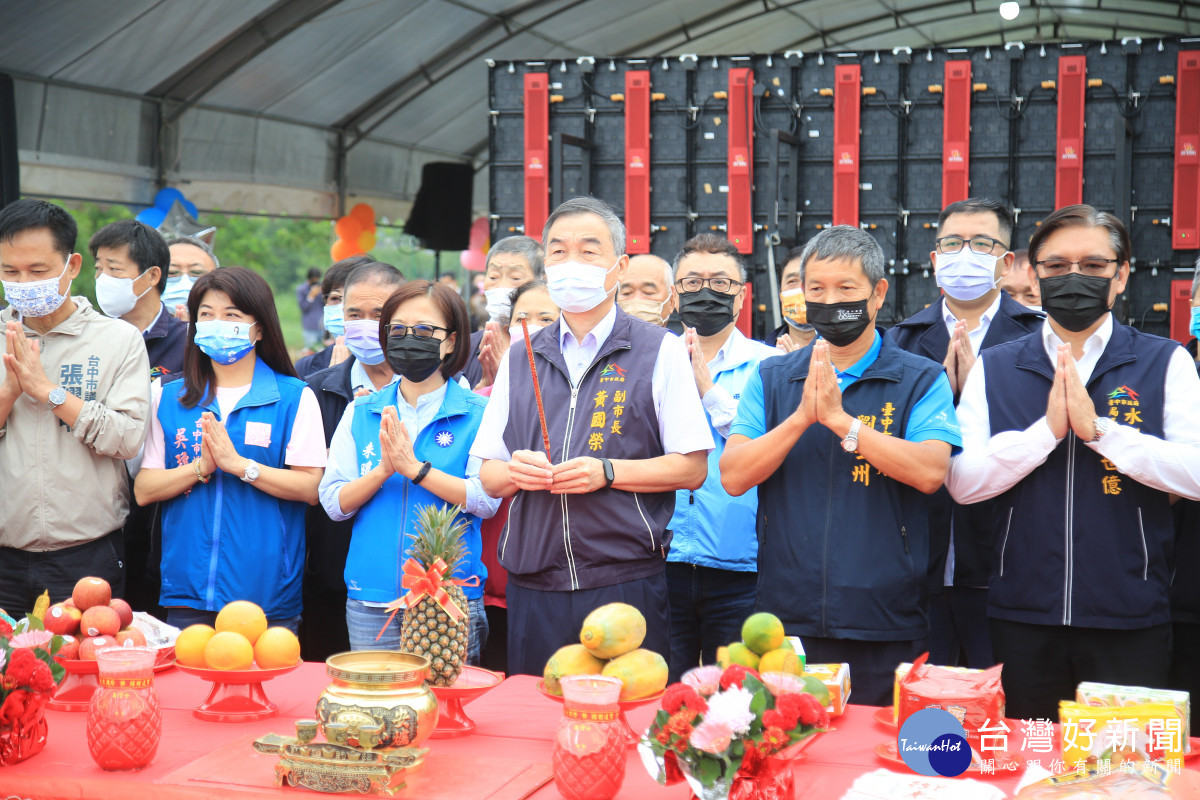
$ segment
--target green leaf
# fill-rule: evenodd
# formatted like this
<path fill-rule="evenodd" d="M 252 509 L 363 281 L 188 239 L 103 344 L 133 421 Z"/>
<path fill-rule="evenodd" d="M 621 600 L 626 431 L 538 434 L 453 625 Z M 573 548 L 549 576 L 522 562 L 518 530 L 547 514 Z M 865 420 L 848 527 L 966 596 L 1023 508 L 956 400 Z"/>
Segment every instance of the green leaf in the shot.
<path fill-rule="evenodd" d="M 752 692 L 766 691 L 766 688 L 762 681 L 752 675 L 746 675 L 743 680 L 743 688 Z"/>
<path fill-rule="evenodd" d="M 721 762 L 715 760 L 709 757 L 701 758 L 693 771 L 696 777 L 705 788 L 711 788 L 715 783 L 721 773 Z"/>
<path fill-rule="evenodd" d="M 767 692 L 763 689 L 758 689 L 753 696 L 749 707 L 751 712 L 760 719 L 767 706 Z"/>
<path fill-rule="evenodd" d="M 730 752 L 733 757 L 740 757 L 744 755 L 744 745 L 742 740 L 735 740 L 731 746 Z"/>

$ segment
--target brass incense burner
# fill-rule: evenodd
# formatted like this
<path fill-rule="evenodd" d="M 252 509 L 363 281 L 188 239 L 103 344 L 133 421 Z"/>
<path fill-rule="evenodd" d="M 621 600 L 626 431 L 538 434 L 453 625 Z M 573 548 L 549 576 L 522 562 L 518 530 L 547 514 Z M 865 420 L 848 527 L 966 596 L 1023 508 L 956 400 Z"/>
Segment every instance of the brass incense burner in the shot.
<path fill-rule="evenodd" d="M 257 752 L 281 757 L 275 768 L 275 787 L 282 787 L 285 783 L 325 793 L 353 792 L 393 796 L 405 786 L 402 777 L 404 771 L 419 767 L 427 750 L 423 749 L 404 748 L 385 753 L 362 749 L 345 744 L 313 742 L 318 726 L 317 720 L 303 720 L 296 723 L 297 736 L 293 738 L 270 734 L 256 740 L 252 745 Z"/>
<path fill-rule="evenodd" d="M 331 743 L 385 752 L 397 748 L 416 747 L 432 734 L 438 719 L 438 700 L 425 684 L 430 662 L 426 657 L 393 651 L 347 651 L 330 656 L 326 663 L 331 682 L 318 699 L 316 710 L 324 738 Z"/>

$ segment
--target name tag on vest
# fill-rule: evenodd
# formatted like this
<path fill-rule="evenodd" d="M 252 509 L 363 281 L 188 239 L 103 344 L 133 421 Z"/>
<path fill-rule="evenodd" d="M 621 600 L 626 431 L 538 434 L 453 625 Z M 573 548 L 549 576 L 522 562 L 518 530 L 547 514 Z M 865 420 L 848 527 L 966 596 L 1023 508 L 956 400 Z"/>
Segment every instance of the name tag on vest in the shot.
<path fill-rule="evenodd" d="M 271 423 L 250 421 L 246 423 L 245 438 L 245 444 L 249 446 L 269 447 L 271 442 Z"/>

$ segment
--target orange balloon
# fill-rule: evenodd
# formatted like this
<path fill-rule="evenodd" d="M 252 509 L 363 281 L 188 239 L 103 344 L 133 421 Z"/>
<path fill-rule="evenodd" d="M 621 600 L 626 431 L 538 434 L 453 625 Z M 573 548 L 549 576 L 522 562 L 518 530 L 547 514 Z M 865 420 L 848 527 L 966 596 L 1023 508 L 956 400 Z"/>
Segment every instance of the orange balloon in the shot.
<path fill-rule="evenodd" d="M 340 239 L 350 242 L 357 241 L 358 237 L 363 231 L 362 223 L 357 219 L 351 216 L 345 216 L 340 218 L 336 221 L 334 226 L 335 232 Z"/>
<path fill-rule="evenodd" d="M 363 251 L 356 242 L 347 241 L 343 239 L 339 239 L 332 244 L 331 253 L 332 260 L 336 262 L 362 253 Z"/>
<path fill-rule="evenodd" d="M 357 240 L 359 246 L 364 253 L 369 251 L 375 247 L 377 239 L 376 233 L 372 230 L 367 230 L 360 234 Z"/>
<path fill-rule="evenodd" d="M 375 230 L 376 225 L 375 218 L 375 213 L 373 207 L 365 203 L 358 203 L 350 209 L 349 216 L 359 221 L 363 230 L 371 231 Z"/>

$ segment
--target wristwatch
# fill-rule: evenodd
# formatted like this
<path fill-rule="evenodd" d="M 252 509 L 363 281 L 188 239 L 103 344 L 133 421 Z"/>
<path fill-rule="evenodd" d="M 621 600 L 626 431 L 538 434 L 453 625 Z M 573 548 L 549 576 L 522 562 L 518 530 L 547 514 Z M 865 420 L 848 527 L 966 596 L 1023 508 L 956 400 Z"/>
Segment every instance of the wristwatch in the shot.
<path fill-rule="evenodd" d="M 606 458 L 601 458 L 600 460 L 602 464 L 605 478 L 605 488 L 611 488 L 615 480 L 615 474 L 611 460 Z"/>
<path fill-rule="evenodd" d="M 248 460 L 242 479 L 245 482 L 252 483 L 260 476 L 260 468 L 256 461 Z"/>
<path fill-rule="evenodd" d="M 49 393 L 47 401 L 45 405 L 47 409 L 52 411 L 65 402 L 67 394 L 64 388 L 59 386 L 53 388 Z"/>
<path fill-rule="evenodd" d="M 1104 417 L 1098 417 L 1093 421 L 1095 432 L 1091 441 L 1096 442 L 1111 431 L 1113 426 L 1111 419 Z"/>
<path fill-rule="evenodd" d="M 844 451 L 848 453 L 852 453 L 857 451 L 858 443 L 858 436 L 861 425 L 861 421 L 857 418 L 853 420 L 846 437 L 842 440 L 841 445 Z"/>

